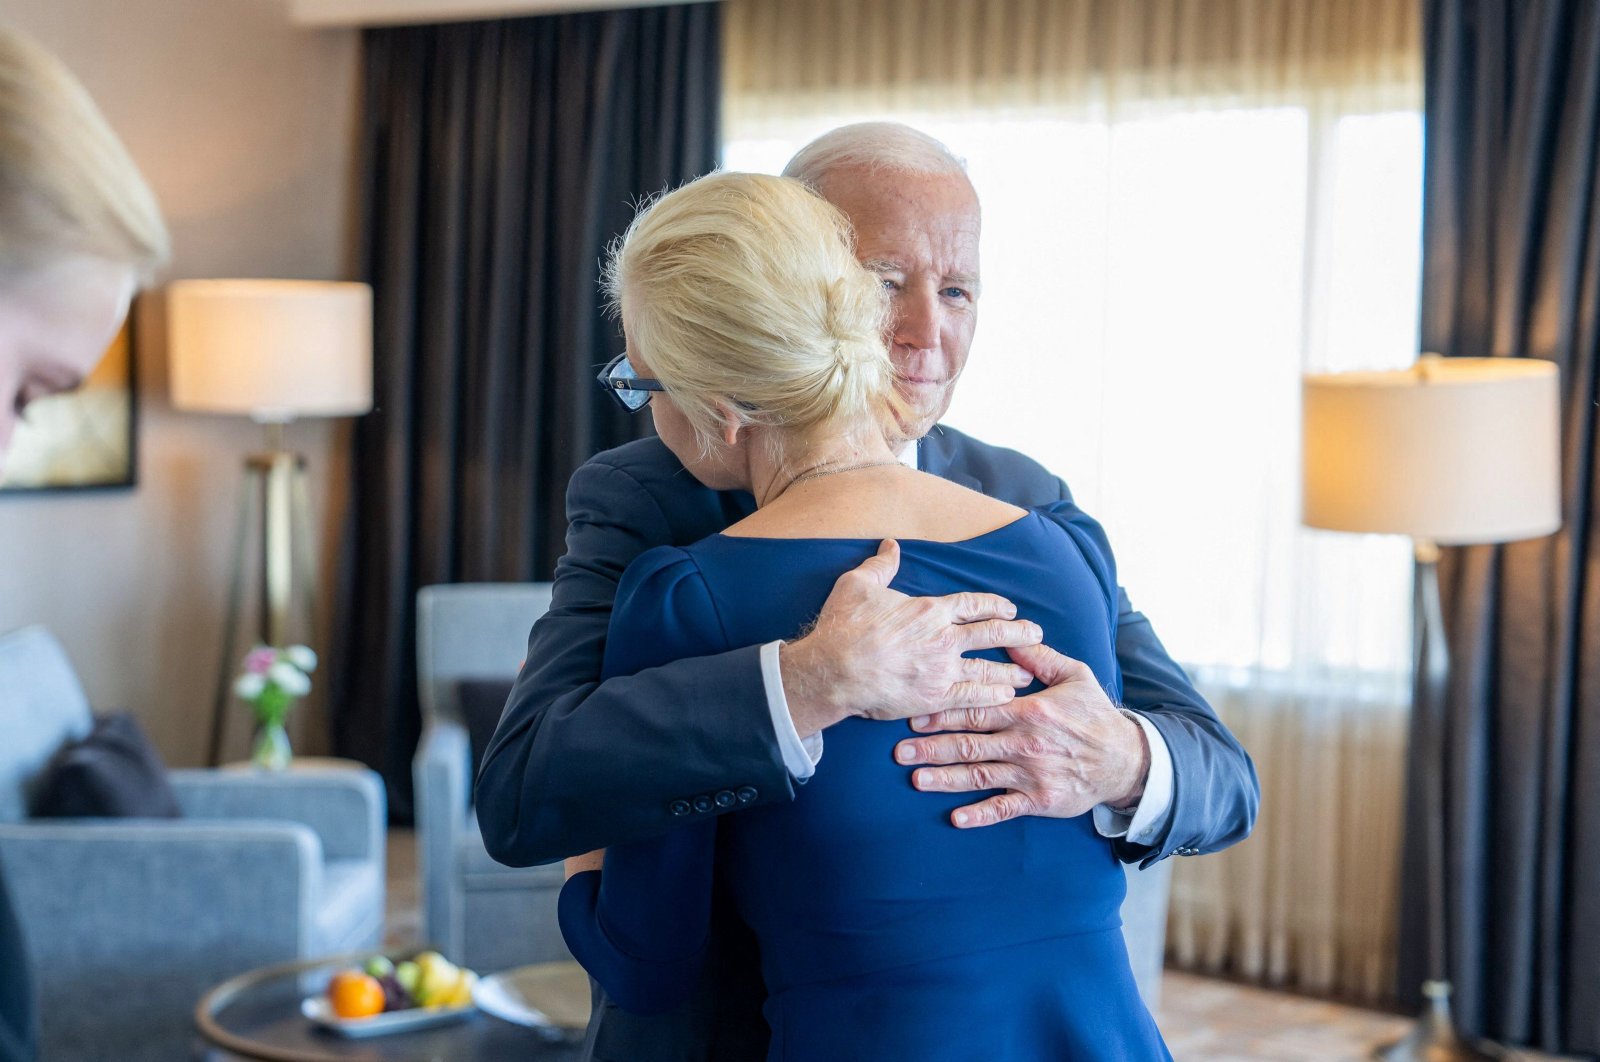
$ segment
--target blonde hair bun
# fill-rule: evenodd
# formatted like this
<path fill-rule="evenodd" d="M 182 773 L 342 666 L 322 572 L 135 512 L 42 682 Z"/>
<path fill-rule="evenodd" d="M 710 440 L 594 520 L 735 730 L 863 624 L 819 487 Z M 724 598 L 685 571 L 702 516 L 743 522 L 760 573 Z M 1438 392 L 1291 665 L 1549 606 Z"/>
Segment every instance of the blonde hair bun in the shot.
<path fill-rule="evenodd" d="M 611 252 L 605 279 L 614 305 L 626 307 L 632 339 L 704 442 L 717 436 L 723 407 L 735 410 L 745 422 L 799 435 L 866 425 L 885 431 L 902 410 L 884 337 L 889 303 L 880 280 L 855 261 L 851 229 L 843 214 L 796 180 L 766 175 L 724 172 L 698 179 L 646 205 Z"/>

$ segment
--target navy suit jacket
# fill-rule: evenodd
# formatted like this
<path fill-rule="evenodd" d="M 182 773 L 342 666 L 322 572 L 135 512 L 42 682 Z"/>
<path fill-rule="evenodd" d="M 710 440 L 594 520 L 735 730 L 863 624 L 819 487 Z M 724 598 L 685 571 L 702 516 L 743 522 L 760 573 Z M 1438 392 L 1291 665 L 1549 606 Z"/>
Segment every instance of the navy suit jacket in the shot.
<path fill-rule="evenodd" d="M 699 817 L 792 797 L 794 785 L 776 744 L 755 646 L 599 682 L 612 605 L 623 570 L 640 554 L 658 545 L 688 545 L 729 526 L 755 509 L 748 493 L 712 491 L 696 482 L 659 439 L 649 437 L 597 455 L 575 473 L 569 487 L 567 552 L 557 564 L 552 607 L 532 628 L 526 659 L 479 774 L 475 804 L 488 853 L 501 862 L 521 866 L 544 863 L 664 831 Z M 1162 647 L 1148 621 L 1121 593 L 1117 633 L 1124 705 L 1149 717 L 1171 750 L 1174 773 L 1173 805 L 1166 827 L 1151 846 L 1114 841 L 1119 858 L 1146 866 L 1168 855 L 1213 852 L 1245 838 L 1253 827 L 1260 791 L 1252 761 Z M 730 915 L 716 919 L 721 944 L 712 948 L 699 997 L 678 1013 L 641 1018 L 604 1005 L 591 1027 L 591 1052 L 595 1058 L 640 1062 L 646 1059 L 748 1060 L 765 1057 L 765 1030 L 757 1009 L 764 994 L 749 932 Z M 1027 457 L 940 426 L 920 443 L 919 464 L 924 470 L 1024 508 L 1071 498 L 1066 484 Z"/>

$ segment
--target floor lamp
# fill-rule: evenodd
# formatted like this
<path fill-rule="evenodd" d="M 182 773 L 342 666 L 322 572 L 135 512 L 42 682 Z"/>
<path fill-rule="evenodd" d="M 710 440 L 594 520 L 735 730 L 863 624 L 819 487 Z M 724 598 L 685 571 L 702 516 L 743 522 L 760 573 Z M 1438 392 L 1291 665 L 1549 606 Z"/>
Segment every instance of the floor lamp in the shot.
<path fill-rule="evenodd" d="M 218 764 L 233 678 L 241 657 L 241 612 L 247 580 L 246 549 L 253 527 L 259 548 L 253 573 L 258 604 L 248 632 L 253 643 L 287 646 L 297 613 L 307 640 L 313 635 L 315 591 L 311 528 L 303 455 L 284 449 L 284 426 L 298 418 L 360 415 L 372 407 L 372 304 L 370 287 L 360 283 L 277 280 L 189 280 L 170 284 L 167 294 L 171 398 L 176 409 L 247 416 L 266 427 L 267 449 L 247 456 L 231 568 L 230 593 L 211 723 L 209 760 Z"/>
<path fill-rule="evenodd" d="M 1406 534 L 1414 539 L 1416 562 L 1413 601 L 1416 733 L 1442 737 L 1450 666 L 1440 604 L 1437 566 L 1440 546 L 1507 542 L 1549 534 L 1560 528 L 1557 372 L 1552 362 L 1520 358 L 1447 358 L 1424 354 L 1409 371 L 1307 375 L 1303 385 L 1303 522 L 1312 527 L 1351 532 Z M 1457 1035 L 1449 1004 L 1445 873 L 1446 833 L 1442 742 L 1434 741 L 1422 755 L 1426 826 L 1428 979 L 1423 986 L 1425 1009 L 1411 1032 L 1399 1042 L 1378 1047 L 1373 1057 L 1390 1062 L 1453 1062 L 1504 1057 L 1489 1045 L 1476 1046 Z"/>

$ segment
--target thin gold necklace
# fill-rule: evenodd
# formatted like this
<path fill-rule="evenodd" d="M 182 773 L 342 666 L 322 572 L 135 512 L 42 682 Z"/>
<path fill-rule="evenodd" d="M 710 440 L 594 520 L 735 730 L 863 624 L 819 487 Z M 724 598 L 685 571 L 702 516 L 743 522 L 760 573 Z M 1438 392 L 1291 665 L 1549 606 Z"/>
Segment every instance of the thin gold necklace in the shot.
<path fill-rule="evenodd" d="M 851 465 L 847 465 L 829 468 L 820 466 L 804 472 L 791 479 L 784 487 L 784 493 L 796 484 L 806 480 L 844 472 L 863 470 L 901 464 L 898 459 L 890 459 Z"/>

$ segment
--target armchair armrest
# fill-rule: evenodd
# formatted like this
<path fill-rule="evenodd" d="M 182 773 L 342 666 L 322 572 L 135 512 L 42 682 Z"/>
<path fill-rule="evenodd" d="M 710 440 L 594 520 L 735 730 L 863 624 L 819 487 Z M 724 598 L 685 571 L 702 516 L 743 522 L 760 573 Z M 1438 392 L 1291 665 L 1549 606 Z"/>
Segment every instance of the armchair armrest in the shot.
<path fill-rule="evenodd" d="M 240 820 L 224 824 L 163 820 L 38 820 L 0 825 L 0 863 L 31 950 L 69 957 L 102 950 L 120 951 L 111 941 L 145 940 L 158 948 L 181 946 L 226 953 L 243 948 L 285 958 L 296 956 L 308 944 L 321 882 L 322 854 L 316 833 L 299 823 Z"/>
<path fill-rule="evenodd" d="M 465 831 L 471 785 L 469 736 L 464 724 L 436 715 L 426 722 L 413 762 L 414 807 L 417 836 L 418 873 L 423 885 L 424 935 L 437 946 L 458 949 L 459 908 L 451 884 L 458 839 Z"/>
<path fill-rule="evenodd" d="M 185 769 L 169 771 L 169 777 L 184 815 L 194 820 L 247 818 L 302 823 L 315 832 L 328 859 L 384 860 L 385 799 L 376 774 L 364 769 L 307 766 L 280 772 Z"/>
<path fill-rule="evenodd" d="M 323 862 L 317 835 L 305 825 L 283 822 L 192 823 L 181 820 L 37 820 L 0 825 L 0 865 L 20 924 L 39 997 L 41 1036 L 65 1057 L 97 1057 L 112 1044 L 182 1046 L 192 1035 L 188 1025 L 195 999 L 210 985 L 255 966 L 306 957 L 311 952 Z"/>
<path fill-rule="evenodd" d="M 431 811 L 447 814 L 450 831 L 459 830 L 466 820 L 472 794 L 470 735 L 463 723 L 436 715 L 425 724 L 413 762 L 413 779 L 420 818 L 424 804 Z"/>

